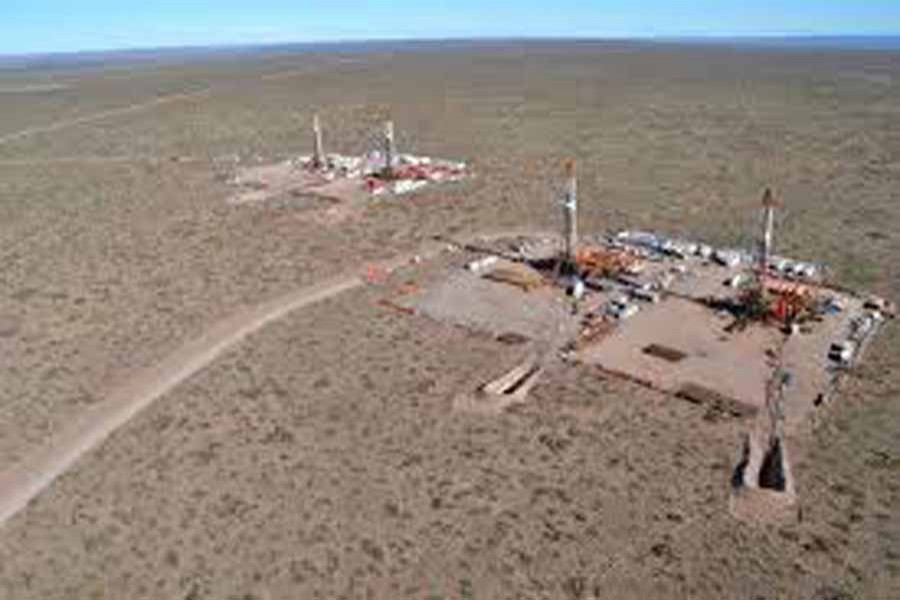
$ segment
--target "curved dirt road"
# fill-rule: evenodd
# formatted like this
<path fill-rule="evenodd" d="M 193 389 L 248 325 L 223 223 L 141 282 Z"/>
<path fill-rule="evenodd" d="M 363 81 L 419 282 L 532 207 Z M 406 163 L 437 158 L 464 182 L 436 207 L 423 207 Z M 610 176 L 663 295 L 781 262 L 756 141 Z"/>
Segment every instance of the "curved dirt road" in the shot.
<path fill-rule="evenodd" d="M 118 387 L 114 388 L 102 403 L 89 410 L 46 446 L 0 475 L 0 526 L 14 515 L 81 457 L 148 405 L 208 365 L 225 351 L 267 324 L 283 317 L 289 313 L 362 285 L 363 281 L 358 277 L 348 277 L 312 286 L 233 316 L 218 323 L 200 337 L 188 343 L 156 365 L 141 371 Z"/>
<path fill-rule="evenodd" d="M 58 436 L 29 457 L 0 474 L 0 527 L 74 464 L 79 458 L 104 441 L 107 437 L 155 400 L 207 366 L 224 352 L 266 325 L 292 312 L 364 285 L 365 281 L 360 274 L 348 274 L 293 292 L 220 321 L 198 338 L 189 342 L 156 365 L 140 371 L 111 391 L 103 402 L 88 410 Z M 411 256 L 433 257 L 445 247 L 446 241 L 428 243 L 417 253 L 381 263 L 379 267 L 391 272 L 409 261 Z M 535 233 L 527 230 L 511 230 L 474 236 L 459 244 L 464 245 L 475 239 L 485 240 Z"/>

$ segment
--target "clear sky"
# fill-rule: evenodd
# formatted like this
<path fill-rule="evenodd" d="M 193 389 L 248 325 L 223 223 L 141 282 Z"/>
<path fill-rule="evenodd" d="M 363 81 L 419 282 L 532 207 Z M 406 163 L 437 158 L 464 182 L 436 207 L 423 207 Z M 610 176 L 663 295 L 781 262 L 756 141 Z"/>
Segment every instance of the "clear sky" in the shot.
<path fill-rule="evenodd" d="M 540 2 L 529 0 L 375 0 L 359 2 L 333 0 L 0 0 L 0 54 L 8 54 L 167 46 L 243 44 L 368 39 L 490 37 L 599 37 L 793 35 L 900 35 L 900 0 L 635 0 L 555 0 Z"/>

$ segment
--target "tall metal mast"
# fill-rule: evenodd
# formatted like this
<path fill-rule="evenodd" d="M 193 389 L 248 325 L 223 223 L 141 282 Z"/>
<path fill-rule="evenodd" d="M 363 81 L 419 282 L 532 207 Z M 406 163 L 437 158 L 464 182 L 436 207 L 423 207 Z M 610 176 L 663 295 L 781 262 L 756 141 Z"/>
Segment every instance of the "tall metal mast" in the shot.
<path fill-rule="evenodd" d="M 385 165 L 383 175 L 388 178 L 393 177 L 393 171 L 395 152 L 395 146 L 394 125 L 393 121 L 386 121 L 384 129 L 384 141 L 385 145 L 384 149 L 385 153 Z"/>
<path fill-rule="evenodd" d="M 575 160 L 568 160 L 566 166 L 567 184 L 564 199 L 562 203 L 564 220 L 564 238 L 565 242 L 564 271 L 570 273 L 575 271 L 577 246 L 578 242 L 577 227 L 577 173 Z"/>
<path fill-rule="evenodd" d="M 312 163 L 315 168 L 322 168 L 325 163 L 322 139 L 322 134 L 319 116 L 316 112 L 313 117 L 313 123 L 312 125 L 314 138 L 313 159 Z"/>
<path fill-rule="evenodd" d="M 770 188 L 766 188 L 762 200 L 763 211 L 762 222 L 762 234 L 759 243 L 757 268 L 759 281 L 760 286 L 764 286 L 768 271 L 768 266 L 773 250 L 774 220 L 774 210 L 777 203 Z"/>

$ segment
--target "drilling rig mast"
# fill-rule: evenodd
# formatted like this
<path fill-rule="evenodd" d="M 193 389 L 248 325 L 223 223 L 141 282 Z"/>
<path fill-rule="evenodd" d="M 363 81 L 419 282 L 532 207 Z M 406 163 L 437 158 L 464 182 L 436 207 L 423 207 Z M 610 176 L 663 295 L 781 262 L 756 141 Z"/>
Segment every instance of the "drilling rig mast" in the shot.
<path fill-rule="evenodd" d="M 387 121 L 384 126 L 384 145 L 385 163 L 383 173 L 383 177 L 387 179 L 393 178 L 394 174 L 394 165 L 396 153 L 395 142 L 394 124 L 393 121 Z"/>
<path fill-rule="evenodd" d="M 765 292 L 769 263 L 772 255 L 773 247 L 774 223 L 774 210 L 777 204 L 773 194 L 770 188 L 766 188 L 762 200 L 763 211 L 761 224 L 762 226 L 762 232 L 761 237 L 758 243 L 756 271 L 756 282 L 762 292 Z"/>
<path fill-rule="evenodd" d="M 566 162 L 565 168 L 567 179 L 565 194 L 562 204 L 564 220 L 564 229 L 563 233 L 565 246 L 562 264 L 562 272 L 567 275 L 574 274 L 577 270 L 576 262 L 578 241 L 577 228 L 577 176 L 575 159 Z"/>
<path fill-rule="evenodd" d="M 313 115 L 313 121 L 312 126 L 314 139 L 313 142 L 313 155 L 312 164 L 314 168 L 319 169 L 323 168 L 325 166 L 325 162 L 322 139 L 322 132 L 319 117 L 317 113 Z"/>

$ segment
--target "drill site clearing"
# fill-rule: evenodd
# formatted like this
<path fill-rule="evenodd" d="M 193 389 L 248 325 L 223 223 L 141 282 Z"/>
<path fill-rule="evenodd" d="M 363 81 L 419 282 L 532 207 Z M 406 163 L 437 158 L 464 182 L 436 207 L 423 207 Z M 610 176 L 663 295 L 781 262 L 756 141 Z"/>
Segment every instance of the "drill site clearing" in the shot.
<path fill-rule="evenodd" d="M 457 182 L 468 176 L 466 163 L 404 153 L 398 153 L 395 147 L 393 122 L 387 122 L 384 127 L 382 147 L 357 156 L 323 152 L 322 130 L 317 116 L 313 119 L 313 153 L 273 164 L 251 166 L 239 168 L 230 179 L 230 184 L 240 190 L 227 201 L 234 205 L 257 203 L 285 195 L 302 198 L 312 196 L 347 206 L 357 204 L 371 198 L 388 194 L 401 195 L 412 193 L 439 182 Z"/>
<path fill-rule="evenodd" d="M 812 428 L 818 411 L 833 401 L 847 372 L 862 360 L 867 346 L 886 320 L 894 317 L 894 306 L 884 299 L 834 285 L 825 265 L 778 256 L 773 251 L 775 199 L 768 189 L 764 195 L 761 233 L 753 249 L 722 248 L 647 231 L 627 231 L 578 237 L 576 183 L 572 177 L 562 205 L 565 224 L 562 235 L 518 235 L 476 243 L 448 245 L 447 259 L 434 269 L 414 265 L 398 285 L 389 285 L 381 305 L 413 318 L 425 318 L 497 339 L 511 348 L 510 354 L 525 360 L 455 397 L 454 409 L 491 415 L 528 401 L 528 395 L 551 362 L 594 370 L 602 380 L 618 379 L 701 407 L 706 420 L 738 419 L 745 423 L 745 438 L 738 444 L 732 481 L 731 510 L 739 518 L 797 517 L 796 493 L 787 447 Z"/>

